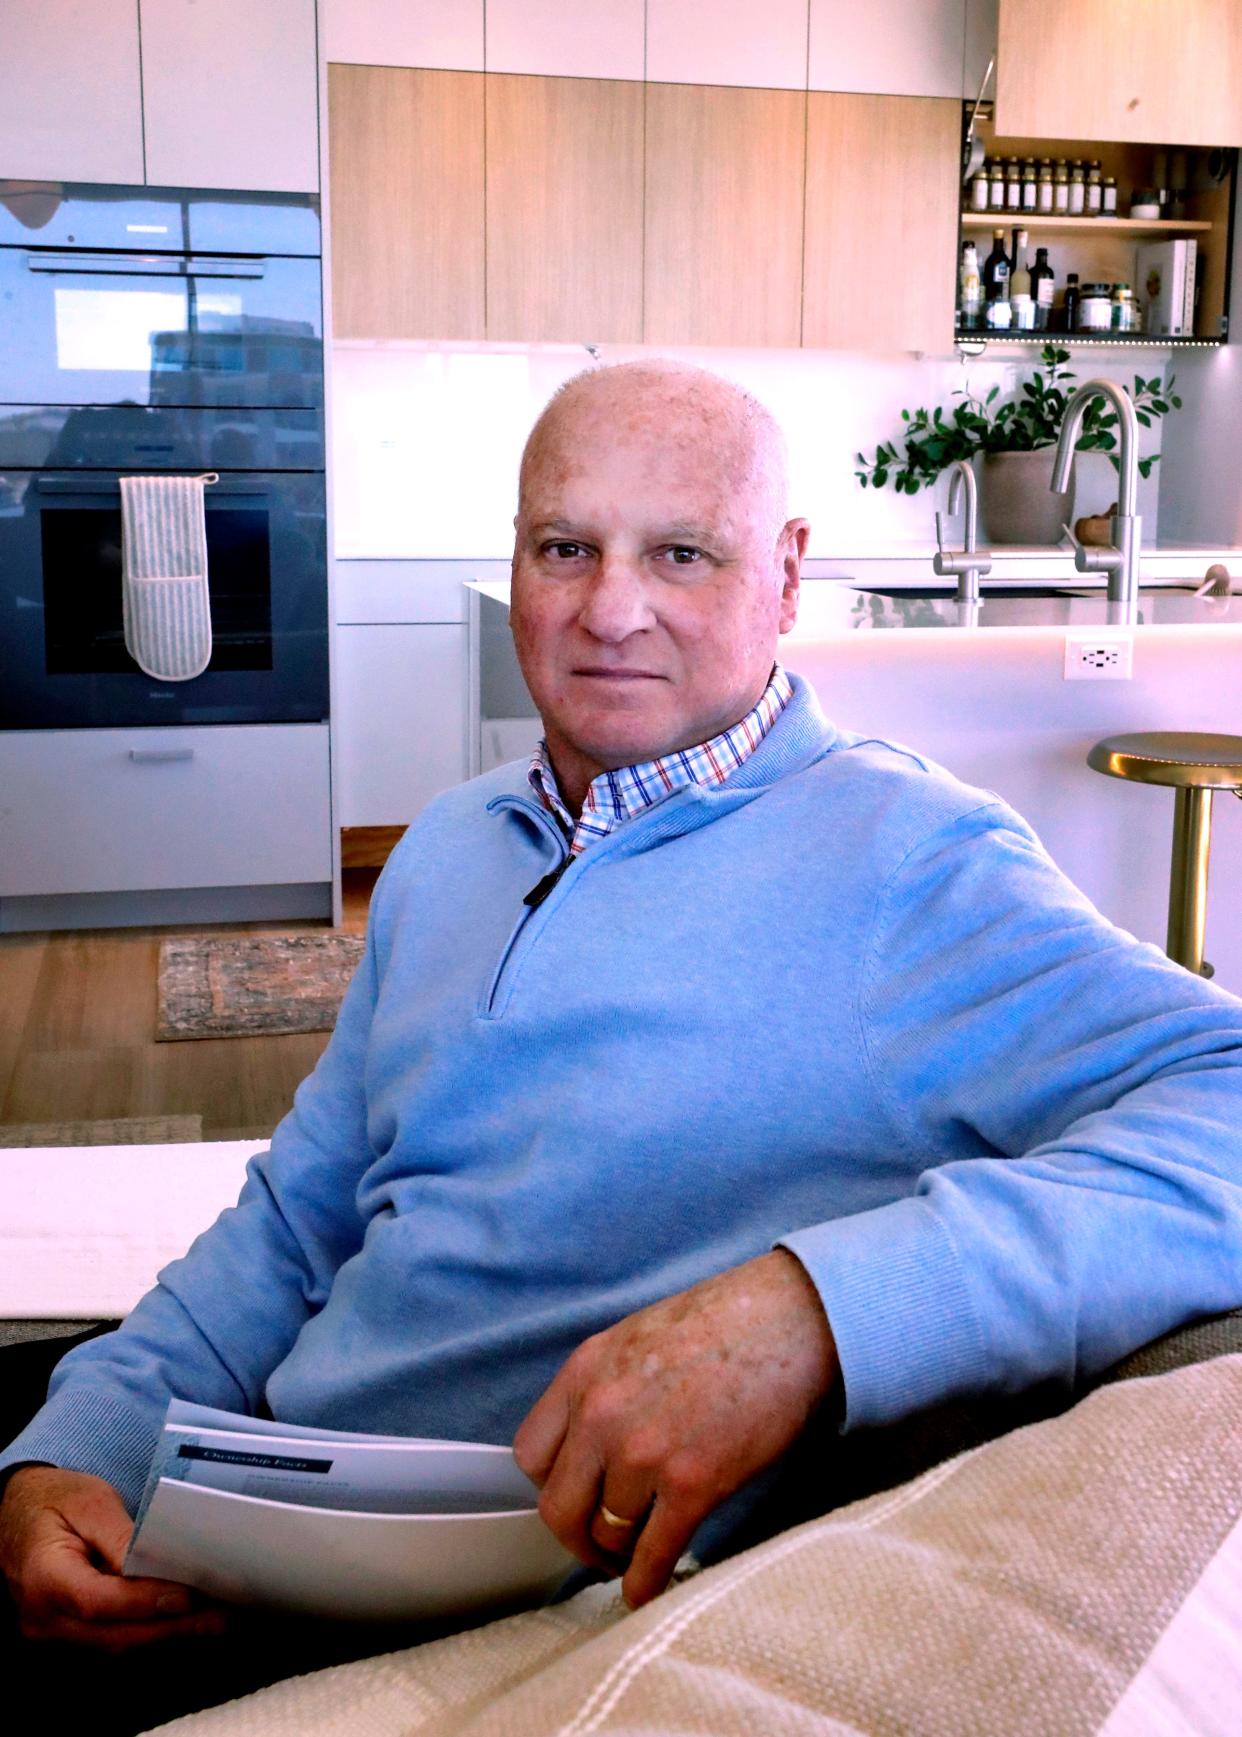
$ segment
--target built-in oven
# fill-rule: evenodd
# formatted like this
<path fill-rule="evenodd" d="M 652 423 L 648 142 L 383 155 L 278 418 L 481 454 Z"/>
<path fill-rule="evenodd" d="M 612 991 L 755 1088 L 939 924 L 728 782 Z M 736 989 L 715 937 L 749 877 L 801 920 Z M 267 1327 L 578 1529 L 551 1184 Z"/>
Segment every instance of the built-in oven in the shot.
<path fill-rule="evenodd" d="M 122 623 L 121 510 L 118 474 L 102 470 L 0 470 L 0 729 L 320 721 L 328 716 L 327 610 L 324 586 L 317 577 L 326 570 L 322 475 L 287 471 L 217 471 L 218 481 L 205 489 L 205 520 L 213 654 L 205 672 L 190 681 L 160 682 L 140 671 L 125 648 Z"/>
<path fill-rule="evenodd" d="M 328 716 L 327 591 L 319 222 L 312 198 L 136 188 L 35 187 L 0 181 L 0 728 L 29 730 L 143 725 L 321 721 Z M 187 682 L 160 681 L 143 674 L 125 649 L 122 627 L 121 476 L 217 473 L 204 495 L 213 650 L 207 670 Z"/>

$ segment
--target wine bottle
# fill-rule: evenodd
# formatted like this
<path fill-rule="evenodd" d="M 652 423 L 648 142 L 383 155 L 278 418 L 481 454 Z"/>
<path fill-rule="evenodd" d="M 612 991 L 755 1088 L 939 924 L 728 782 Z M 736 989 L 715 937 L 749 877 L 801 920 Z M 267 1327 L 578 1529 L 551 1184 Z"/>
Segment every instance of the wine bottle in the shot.
<path fill-rule="evenodd" d="M 1055 275 L 1048 263 L 1048 251 L 1045 246 L 1036 249 L 1036 262 L 1030 273 L 1032 298 L 1034 302 L 1035 329 L 1046 330 L 1050 327 L 1055 285 Z"/>
<path fill-rule="evenodd" d="M 1026 258 L 1026 250 L 1029 240 L 1028 231 L 1018 228 L 1014 233 L 1014 246 L 1010 266 L 1010 297 L 1013 328 L 1020 330 L 1033 330 L 1035 325 L 1031 277 Z"/>
<path fill-rule="evenodd" d="M 994 233 L 994 245 L 983 266 L 983 285 L 985 301 L 985 324 L 989 327 L 1008 327 L 1011 322 L 1011 311 L 1009 299 L 1009 261 L 1005 246 L 1003 228 L 995 228 Z"/>

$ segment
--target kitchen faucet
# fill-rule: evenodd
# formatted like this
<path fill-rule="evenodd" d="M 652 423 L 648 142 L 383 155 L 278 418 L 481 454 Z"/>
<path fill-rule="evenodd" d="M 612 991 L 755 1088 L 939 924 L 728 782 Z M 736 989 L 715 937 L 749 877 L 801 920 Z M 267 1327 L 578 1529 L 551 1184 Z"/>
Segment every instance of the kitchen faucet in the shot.
<path fill-rule="evenodd" d="M 933 558 L 933 570 L 939 576 L 957 576 L 958 582 L 956 596 L 959 603 L 978 605 L 980 597 L 979 577 L 991 571 L 990 551 L 977 549 L 977 488 L 974 473 L 968 461 L 960 459 L 952 465 L 948 501 L 948 513 L 954 515 L 963 486 L 966 495 L 964 548 L 958 553 L 944 549 L 942 516 L 939 510 L 935 516 L 938 549 Z"/>
<path fill-rule="evenodd" d="M 1055 494 L 1068 490 L 1070 464 L 1086 406 L 1097 396 L 1105 399 L 1118 411 L 1120 487 L 1117 512 L 1111 517 L 1112 544 L 1097 548 L 1086 548 L 1068 526 L 1062 526 L 1074 547 L 1075 567 L 1081 573 L 1106 571 L 1108 602 L 1121 605 L 1123 621 L 1133 624 L 1137 615 L 1142 518 L 1135 512 L 1138 474 L 1138 424 L 1133 403 L 1125 389 L 1110 381 L 1101 379 L 1087 381 L 1070 396 L 1063 418 L 1050 487 Z"/>

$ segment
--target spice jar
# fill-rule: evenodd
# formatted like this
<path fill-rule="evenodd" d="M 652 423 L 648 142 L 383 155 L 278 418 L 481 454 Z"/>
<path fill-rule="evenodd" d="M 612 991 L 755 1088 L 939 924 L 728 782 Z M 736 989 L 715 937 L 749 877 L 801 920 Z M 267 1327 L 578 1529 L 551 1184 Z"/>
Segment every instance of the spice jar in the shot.
<path fill-rule="evenodd" d="M 1005 209 L 1005 182 L 1003 166 L 998 159 L 992 163 L 989 172 L 989 209 L 993 211 Z"/>
<path fill-rule="evenodd" d="M 1112 328 L 1112 287 L 1105 283 L 1090 283 L 1082 286 L 1078 308 L 1077 327 L 1078 331 L 1106 331 Z"/>
<path fill-rule="evenodd" d="M 989 175 L 991 166 L 985 161 L 980 163 L 971 181 L 971 209 L 976 212 L 988 211 L 989 205 Z"/>
<path fill-rule="evenodd" d="M 1139 330 L 1137 305 L 1131 287 L 1126 282 L 1118 282 L 1113 285 L 1111 301 L 1111 329 L 1123 332 Z"/>
<path fill-rule="evenodd" d="M 1057 159 L 1054 171 L 1054 214 L 1067 216 L 1069 208 L 1069 169 L 1065 159 Z"/>
<path fill-rule="evenodd" d="M 1050 159 L 1045 158 L 1041 160 L 1038 174 L 1037 195 L 1037 210 L 1040 215 L 1052 215 L 1054 210 L 1054 186 L 1052 165 Z"/>
<path fill-rule="evenodd" d="M 1104 179 L 1102 193 L 1102 215 L 1106 217 L 1115 217 L 1117 213 L 1117 183 L 1115 177 L 1109 176 Z"/>
<path fill-rule="evenodd" d="M 1083 216 L 1085 211 L 1086 189 L 1085 174 L 1082 160 L 1076 160 L 1072 162 L 1069 190 L 1069 216 Z"/>

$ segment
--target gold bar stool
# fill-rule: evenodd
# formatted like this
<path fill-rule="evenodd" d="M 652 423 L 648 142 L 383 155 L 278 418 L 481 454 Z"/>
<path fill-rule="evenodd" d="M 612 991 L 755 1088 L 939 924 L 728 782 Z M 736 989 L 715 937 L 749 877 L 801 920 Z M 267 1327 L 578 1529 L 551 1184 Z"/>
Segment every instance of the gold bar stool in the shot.
<path fill-rule="evenodd" d="M 1226 789 L 1242 799 L 1242 737 L 1218 734 L 1170 732 L 1149 732 L 1114 736 L 1096 743 L 1086 757 L 1089 767 L 1115 777 L 1175 788 L 1175 800 L 1166 952 L 1171 959 L 1198 974 L 1211 978 L 1214 969 L 1203 958 L 1213 792 Z"/>

